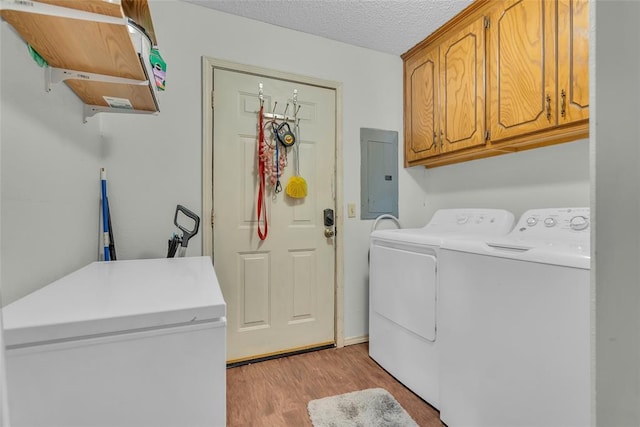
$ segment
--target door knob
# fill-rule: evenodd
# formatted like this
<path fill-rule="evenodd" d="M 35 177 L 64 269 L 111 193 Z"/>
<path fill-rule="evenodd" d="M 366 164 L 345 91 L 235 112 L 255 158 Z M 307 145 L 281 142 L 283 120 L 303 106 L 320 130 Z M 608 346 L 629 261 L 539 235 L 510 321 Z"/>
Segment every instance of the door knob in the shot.
<path fill-rule="evenodd" d="M 324 234 L 326 238 L 332 238 L 335 234 L 334 228 L 330 228 L 328 227 L 324 229 Z"/>

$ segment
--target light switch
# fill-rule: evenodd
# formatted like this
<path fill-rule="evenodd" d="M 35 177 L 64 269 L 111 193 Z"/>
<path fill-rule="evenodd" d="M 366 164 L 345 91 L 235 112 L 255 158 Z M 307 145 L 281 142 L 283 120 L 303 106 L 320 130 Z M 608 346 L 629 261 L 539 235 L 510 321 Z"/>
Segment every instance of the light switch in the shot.
<path fill-rule="evenodd" d="M 356 207 L 355 203 L 349 203 L 348 206 L 348 217 L 350 218 L 354 218 L 356 215 Z"/>

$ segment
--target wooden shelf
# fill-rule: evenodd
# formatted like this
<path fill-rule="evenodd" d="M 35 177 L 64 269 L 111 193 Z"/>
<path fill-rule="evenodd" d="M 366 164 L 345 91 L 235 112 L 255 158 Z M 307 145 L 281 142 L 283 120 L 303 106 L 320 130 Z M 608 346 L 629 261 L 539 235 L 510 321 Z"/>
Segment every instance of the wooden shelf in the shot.
<path fill-rule="evenodd" d="M 128 112 L 126 108 L 113 108 L 114 103 L 110 104 L 107 99 L 115 98 L 126 100 L 136 112 L 158 113 L 157 91 L 149 62 L 148 51 L 156 42 L 147 0 L 122 0 L 121 4 L 100 0 L 49 0 L 29 1 L 2 0 L 0 15 L 15 29 L 17 33 L 45 59 L 50 67 L 146 82 L 145 85 L 108 82 L 80 74 L 64 81 L 86 105 L 98 107 L 95 112 L 102 111 Z M 144 33 L 128 22 L 129 18 L 144 29 Z"/>

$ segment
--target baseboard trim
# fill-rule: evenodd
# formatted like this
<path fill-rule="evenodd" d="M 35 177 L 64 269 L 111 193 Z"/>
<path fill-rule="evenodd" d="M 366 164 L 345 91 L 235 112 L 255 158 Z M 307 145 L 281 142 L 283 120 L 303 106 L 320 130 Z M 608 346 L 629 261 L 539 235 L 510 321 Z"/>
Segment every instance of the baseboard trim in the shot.
<path fill-rule="evenodd" d="M 370 336 L 366 335 L 365 336 L 355 337 L 345 338 L 344 341 L 344 346 L 346 346 L 364 343 L 369 341 L 369 337 Z"/>

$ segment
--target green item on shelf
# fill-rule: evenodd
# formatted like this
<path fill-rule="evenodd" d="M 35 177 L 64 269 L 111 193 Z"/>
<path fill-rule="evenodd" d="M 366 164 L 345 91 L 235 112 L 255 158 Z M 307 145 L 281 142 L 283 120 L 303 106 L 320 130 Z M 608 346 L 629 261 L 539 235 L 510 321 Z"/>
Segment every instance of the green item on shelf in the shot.
<path fill-rule="evenodd" d="M 47 62 L 31 45 L 26 45 L 28 46 L 28 50 L 30 54 L 36 63 L 41 67 L 48 67 L 48 63 Z"/>
<path fill-rule="evenodd" d="M 152 48 L 150 54 L 150 60 L 152 67 L 156 85 L 158 89 L 163 91 L 165 90 L 166 68 L 166 64 L 157 48 Z"/>

